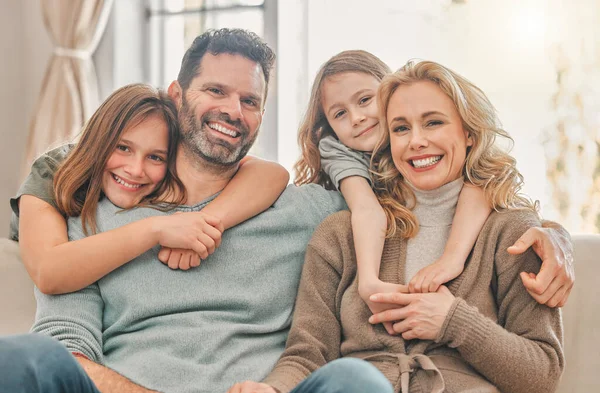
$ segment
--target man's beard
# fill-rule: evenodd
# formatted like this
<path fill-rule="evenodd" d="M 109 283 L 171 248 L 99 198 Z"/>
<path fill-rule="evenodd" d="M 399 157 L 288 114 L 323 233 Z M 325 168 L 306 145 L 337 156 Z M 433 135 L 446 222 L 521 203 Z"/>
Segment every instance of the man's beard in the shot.
<path fill-rule="evenodd" d="M 252 146 L 258 134 L 258 130 L 251 136 L 247 127 L 238 120 L 231 120 L 230 115 L 217 111 L 205 112 L 199 122 L 184 98 L 179 114 L 179 121 L 181 129 L 181 142 L 185 148 L 207 162 L 214 165 L 224 167 L 230 167 L 238 163 L 248 152 Z M 234 128 L 239 132 L 239 143 L 232 144 L 222 138 L 212 137 L 207 130 L 209 121 L 216 121 L 231 125 Z"/>

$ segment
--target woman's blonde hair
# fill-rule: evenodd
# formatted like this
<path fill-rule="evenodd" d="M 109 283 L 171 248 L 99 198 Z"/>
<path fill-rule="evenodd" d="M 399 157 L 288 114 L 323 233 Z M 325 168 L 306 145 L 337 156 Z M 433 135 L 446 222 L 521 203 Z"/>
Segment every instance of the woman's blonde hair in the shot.
<path fill-rule="evenodd" d="M 150 116 L 158 116 L 167 124 L 169 140 L 167 155 L 167 171 L 165 177 L 150 194 L 143 198 L 139 205 L 155 205 L 167 199 L 170 203 L 165 205 L 165 209 L 183 203 L 186 196 L 185 188 L 176 173 L 175 160 L 179 139 L 179 132 L 176 106 L 166 93 L 146 84 L 130 84 L 115 91 L 100 106 L 84 126 L 80 140 L 56 172 L 53 182 L 54 196 L 60 213 L 69 217 L 81 216 L 83 231 L 87 235 L 90 228 L 92 234 L 96 234 L 96 210 L 98 202 L 103 196 L 102 187 L 102 178 L 106 164 L 124 133 L 142 122 Z"/>
<path fill-rule="evenodd" d="M 381 81 L 385 75 L 391 72 L 390 68 L 376 56 L 363 50 L 349 50 L 338 53 L 322 65 L 314 80 L 307 109 L 298 132 L 298 141 L 301 151 L 301 156 L 294 166 L 295 176 L 294 184 L 299 185 L 313 183 L 317 183 L 328 189 L 335 189 L 328 176 L 321 168 L 321 160 L 319 150 L 319 143 L 322 138 L 327 135 L 335 136 L 327 120 L 323 109 L 321 88 L 326 79 L 334 75 L 345 73 L 362 73 L 370 75 Z"/>
<path fill-rule="evenodd" d="M 497 137 L 505 138 L 512 144 L 513 140 L 507 132 L 502 129 L 495 109 L 484 93 L 471 82 L 442 65 L 429 61 L 414 62 L 410 60 L 405 66 L 384 78 L 379 88 L 377 98 L 384 132 L 375 149 L 372 159 L 372 165 L 374 173 L 374 189 L 388 219 L 388 236 L 393 236 L 399 229 L 402 236 L 408 238 L 415 236 L 418 230 L 418 223 L 411 210 L 414 206 L 414 194 L 394 164 L 391 153 L 387 114 L 390 100 L 395 91 L 400 87 L 423 81 L 433 82 L 452 100 L 461 118 L 464 129 L 468 132 L 473 143 L 467 152 L 463 173 L 465 181 L 483 189 L 487 200 L 495 211 L 525 208 L 537 212 L 537 205 L 520 193 L 523 183 L 523 177 L 516 167 L 516 160 L 495 143 Z"/>

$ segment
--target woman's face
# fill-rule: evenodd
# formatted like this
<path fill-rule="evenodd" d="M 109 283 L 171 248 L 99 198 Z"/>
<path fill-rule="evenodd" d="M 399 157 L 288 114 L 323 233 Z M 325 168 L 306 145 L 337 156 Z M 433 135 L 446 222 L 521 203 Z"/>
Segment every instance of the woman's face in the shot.
<path fill-rule="evenodd" d="M 379 125 L 378 110 L 376 99 L 376 94 L 380 81 L 371 75 L 364 73 L 349 72 L 331 76 L 326 78 L 321 88 L 323 110 L 329 124 L 340 141 L 346 146 L 355 150 L 372 152 L 381 135 L 381 129 Z"/>
<path fill-rule="evenodd" d="M 387 112 L 387 119 L 390 132 L 390 145 L 392 157 L 395 165 L 404 178 L 419 190 L 430 190 L 438 188 L 460 177 L 466 157 L 467 147 L 472 145 L 472 140 L 464 129 L 461 118 L 453 102 L 435 83 L 428 81 L 421 81 L 408 85 L 400 86 L 391 96 Z"/>
<path fill-rule="evenodd" d="M 146 196 L 153 192 L 166 175 L 167 165 L 167 157 L 169 138 L 167 125 L 163 119 L 155 115 L 151 115 L 135 126 L 128 129 L 124 132 L 115 150 L 109 158 L 103 173 L 103 192 L 112 203 L 121 208 L 129 208 L 135 206 Z"/>

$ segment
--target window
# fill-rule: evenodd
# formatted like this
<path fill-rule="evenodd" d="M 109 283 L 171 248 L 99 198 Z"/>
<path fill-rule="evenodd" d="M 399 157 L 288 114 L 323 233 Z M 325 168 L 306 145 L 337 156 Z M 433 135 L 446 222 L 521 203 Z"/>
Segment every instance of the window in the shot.
<path fill-rule="evenodd" d="M 148 80 L 153 85 L 166 88 L 172 80 L 176 79 L 184 53 L 196 37 L 211 28 L 243 28 L 254 32 L 265 39 L 275 51 L 276 23 L 276 1 L 262 0 L 149 0 L 147 13 L 149 30 L 148 41 Z M 274 78 L 272 78 L 269 89 L 269 96 L 267 104 L 269 108 L 264 118 L 259 138 L 250 153 L 272 160 L 277 160 L 276 109 L 276 91 Z"/>

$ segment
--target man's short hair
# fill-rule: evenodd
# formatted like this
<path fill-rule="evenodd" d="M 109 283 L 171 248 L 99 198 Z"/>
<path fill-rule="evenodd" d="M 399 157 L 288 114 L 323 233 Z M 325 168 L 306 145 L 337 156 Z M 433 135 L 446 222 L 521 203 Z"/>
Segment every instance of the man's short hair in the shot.
<path fill-rule="evenodd" d="M 200 64 L 203 57 L 207 52 L 216 55 L 224 53 L 240 55 L 255 62 L 261 66 L 264 75 L 267 89 L 269 81 L 270 75 L 275 59 L 275 55 L 273 51 L 259 36 L 252 32 L 241 29 L 235 29 L 223 28 L 217 30 L 211 29 L 196 37 L 189 49 L 186 52 L 183 58 L 179 74 L 177 79 L 183 91 L 186 91 L 192 81 L 199 71 Z"/>

